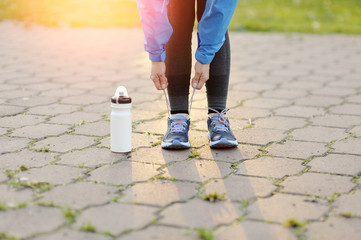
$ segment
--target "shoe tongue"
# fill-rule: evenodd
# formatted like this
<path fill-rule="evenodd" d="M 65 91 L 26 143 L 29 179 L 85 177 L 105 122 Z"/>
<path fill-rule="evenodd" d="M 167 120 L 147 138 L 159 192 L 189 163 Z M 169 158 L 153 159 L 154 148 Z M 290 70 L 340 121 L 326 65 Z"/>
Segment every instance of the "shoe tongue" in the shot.
<path fill-rule="evenodd" d="M 187 120 L 187 117 L 183 115 L 179 114 L 177 114 L 173 116 L 172 119 L 173 120 Z"/>

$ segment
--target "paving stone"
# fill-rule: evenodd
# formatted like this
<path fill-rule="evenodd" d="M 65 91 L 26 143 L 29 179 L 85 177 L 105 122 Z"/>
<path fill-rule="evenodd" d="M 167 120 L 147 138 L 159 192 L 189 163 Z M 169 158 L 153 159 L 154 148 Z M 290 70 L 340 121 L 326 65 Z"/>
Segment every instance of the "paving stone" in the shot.
<path fill-rule="evenodd" d="M 352 138 L 352 137 L 345 140 L 340 141 L 335 143 L 332 147 L 335 148 L 335 153 L 343 153 L 356 154 L 361 155 L 361 148 L 359 147 L 361 144 L 361 139 L 359 138 Z"/>
<path fill-rule="evenodd" d="M 132 121 L 135 122 L 141 121 L 150 120 L 157 118 L 160 114 L 160 112 L 158 111 L 150 111 L 144 110 L 144 107 L 139 108 L 141 109 L 135 109 L 133 108 L 131 112 L 132 114 Z M 110 113 L 110 110 L 109 111 Z"/>
<path fill-rule="evenodd" d="M 73 151 L 66 154 L 60 156 L 60 161 L 57 163 L 70 165 L 74 166 L 95 167 L 105 164 L 110 164 L 120 160 L 124 160 L 127 156 L 124 154 L 116 153 L 112 153 L 111 151 L 107 149 L 97 148 L 89 148 L 84 150 L 78 151 Z M 0 156 L 0 160 L 1 162 L 1 158 Z"/>
<path fill-rule="evenodd" d="M 246 216 L 250 219 L 255 219 L 278 222 L 284 224 L 289 218 L 294 218 L 300 221 L 313 220 L 317 220 L 321 217 L 328 211 L 328 207 L 310 201 L 307 197 L 291 195 L 280 194 L 276 194 L 270 198 L 259 199 L 247 208 L 249 214 Z"/>
<path fill-rule="evenodd" d="M 300 176 L 293 176 L 289 177 L 281 184 L 285 188 L 281 191 L 292 193 L 309 194 L 328 197 L 335 193 L 345 193 L 351 190 L 351 189 L 355 185 L 351 182 L 351 178 L 343 176 L 326 174 L 312 173 L 305 173 Z"/>
<path fill-rule="evenodd" d="M 287 136 L 283 134 L 283 130 L 273 129 L 272 129 L 250 128 L 246 128 L 248 129 L 232 131 L 234 134 L 238 141 L 242 143 L 253 144 L 261 145 L 265 145 L 271 142 L 278 142 L 284 140 Z"/>
<path fill-rule="evenodd" d="M 231 162 L 237 162 L 241 160 L 249 159 L 253 158 L 260 153 L 259 148 L 258 146 L 255 146 L 239 144 L 237 148 L 227 149 L 212 149 L 207 146 L 204 147 L 199 150 L 200 157 L 204 159 L 208 159 L 224 161 Z"/>
<path fill-rule="evenodd" d="M 59 137 L 54 137 L 42 140 L 36 143 L 34 147 L 35 149 L 39 148 L 48 147 L 50 148 L 50 151 L 61 152 L 66 152 L 72 150 L 78 149 L 82 149 L 95 143 L 95 142 L 93 137 L 81 136 L 73 135 L 69 134 L 67 135 L 63 135 Z"/>
<path fill-rule="evenodd" d="M 267 98 L 259 98 L 257 99 L 246 100 L 243 104 L 243 106 L 248 107 L 264 108 L 268 109 L 272 109 L 277 108 L 283 106 L 287 106 L 291 104 L 286 100 L 277 99 Z"/>
<path fill-rule="evenodd" d="M 293 139 L 298 140 L 310 141 L 323 142 L 327 143 L 332 141 L 341 139 L 347 137 L 347 134 L 346 134 L 344 129 L 331 128 L 323 127 L 317 127 L 309 126 L 309 127 L 301 129 L 297 129 L 292 132 L 291 134 Z"/>
<path fill-rule="evenodd" d="M 52 105 L 34 107 L 30 108 L 28 112 L 34 114 L 38 114 L 55 115 L 65 113 L 70 113 L 75 111 L 79 109 L 79 106 L 63 104 L 50 104 Z"/>
<path fill-rule="evenodd" d="M 131 203 L 135 202 L 140 203 L 148 204 L 162 207 L 174 202 L 181 201 L 186 201 L 197 193 L 196 184 L 171 181 L 156 180 L 155 181 L 143 183 L 139 183 L 124 191 L 124 196 L 119 201 Z"/>
<path fill-rule="evenodd" d="M 135 127 L 135 131 L 140 132 L 146 133 L 149 132 L 159 134 L 165 134 L 165 133 L 167 129 L 167 121 L 164 119 L 161 119 L 157 120 L 149 121 L 141 123 Z"/>
<path fill-rule="evenodd" d="M 55 160 L 54 157 L 57 156 L 53 153 L 47 152 L 37 152 L 26 150 L 22 150 L 21 152 L 9 153 L 1 155 L 0 156 L 0 168 L 4 169 L 15 170 L 19 170 L 21 166 L 32 167 L 40 167 L 45 165 Z"/>
<path fill-rule="evenodd" d="M 10 152 L 19 150 L 27 146 L 27 145 L 30 141 L 31 140 L 21 138 L 5 137 L 0 137 L 0 154 Z"/>
<path fill-rule="evenodd" d="M 330 108 L 330 112 L 333 113 L 339 114 L 354 115 L 361 116 L 361 112 L 360 110 L 361 106 L 358 104 L 345 104 L 341 105 Z"/>
<path fill-rule="evenodd" d="M 61 97 L 75 96 L 84 94 L 85 92 L 84 90 L 74 89 L 65 88 L 63 89 L 57 89 L 44 91 L 39 95 L 44 96 Z"/>
<path fill-rule="evenodd" d="M 8 130 L 7 128 L 1 128 L 0 126 L 0 136 L 5 134 L 9 131 Z"/>
<path fill-rule="evenodd" d="M 0 217 L 2 220 L 0 223 L 0 231 L 19 238 L 24 238 L 32 235 L 39 232 L 46 232 L 54 230 L 64 224 L 65 220 L 61 213 L 59 209 L 54 208 L 42 207 L 34 205 L 29 207 L 8 211 L 0 212 Z"/>
<path fill-rule="evenodd" d="M 298 97 L 302 97 L 307 95 L 307 91 L 306 90 L 296 89 L 280 89 L 282 88 L 274 90 L 267 91 L 263 93 L 263 96 L 268 97 L 274 98 L 289 99 L 293 99 Z"/>
<path fill-rule="evenodd" d="M 77 178 L 82 175 L 82 169 L 64 166 L 54 165 L 48 165 L 41 168 L 33 168 L 26 171 L 21 172 L 15 175 L 16 178 L 26 178 L 31 182 L 47 182 L 54 185 L 59 184 L 64 184 L 69 183 Z"/>
<path fill-rule="evenodd" d="M 16 190 L 6 185 L 0 185 L 0 202 L 4 204 L 8 207 L 15 207 L 20 203 L 28 202 L 32 201 L 33 197 L 33 192 L 29 189 Z"/>
<path fill-rule="evenodd" d="M 0 117 L 3 116 L 8 116 L 13 115 L 24 112 L 26 108 L 18 106 L 1 105 L 0 106 Z"/>
<path fill-rule="evenodd" d="M 308 96 L 306 97 L 300 98 L 295 101 L 296 106 L 297 105 L 306 106 L 323 107 L 326 107 L 339 104 L 343 102 L 343 99 L 334 97 L 318 96 Z"/>
<path fill-rule="evenodd" d="M 335 201 L 334 206 L 336 206 L 339 213 L 351 213 L 353 217 L 354 216 L 361 216 L 361 205 L 359 204 L 361 200 L 361 192 L 359 189 L 355 192 L 347 195 L 343 195 L 341 196 Z"/>
<path fill-rule="evenodd" d="M 156 218 L 155 213 L 158 209 L 158 208 L 149 207 L 145 206 L 124 204 L 116 203 L 111 203 L 104 206 L 91 208 L 84 211 L 77 219 L 75 225 L 79 227 L 90 222 L 95 226 L 97 231 L 102 232 L 106 231 L 110 231 L 112 234 L 117 235 L 126 230 L 134 229 L 138 229 L 143 227 L 150 223 L 152 220 Z"/>
<path fill-rule="evenodd" d="M 260 119 L 258 119 L 254 121 L 255 127 L 262 128 L 278 129 L 283 130 L 289 130 L 295 128 L 300 128 L 306 125 L 307 121 L 304 119 L 300 118 L 286 117 L 277 116 L 273 116 L 271 117 Z"/>
<path fill-rule="evenodd" d="M 73 96 L 65 97 L 61 99 L 61 103 L 65 104 L 84 105 L 100 103 L 102 103 L 110 99 L 108 98 L 103 96 L 91 95 L 87 94 L 86 97 L 82 95 L 78 96 Z"/>
<path fill-rule="evenodd" d="M 178 151 L 174 151 L 170 150 L 162 149 L 160 145 L 157 146 L 152 148 L 143 148 L 139 149 L 134 152 L 131 153 L 131 159 L 129 159 L 133 161 L 144 162 L 162 164 L 166 164 L 171 162 L 180 161 L 186 160 L 191 153 L 191 149 L 186 149 Z"/>
<path fill-rule="evenodd" d="M 145 230 L 135 231 L 120 238 L 122 240 L 148 239 L 167 240 L 197 240 L 199 239 L 197 235 L 193 232 L 189 230 L 176 228 L 165 226 L 159 226 L 155 225 L 147 228 Z"/>
<path fill-rule="evenodd" d="M 281 116 L 301 117 L 307 118 L 310 117 L 320 115 L 321 115 L 325 112 L 320 108 L 313 107 L 293 106 L 289 106 L 291 107 L 278 108 L 280 109 L 275 110 L 275 114 Z"/>
<path fill-rule="evenodd" d="M 33 96 L 31 97 L 25 97 L 12 99 L 9 101 L 9 105 L 10 104 L 18 106 L 23 106 L 30 107 L 42 105 L 48 105 L 57 102 L 57 99 L 53 97 L 41 96 Z"/>
<path fill-rule="evenodd" d="M 361 224 L 361 219 L 353 218 L 348 219 L 337 217 L 332 217 L 323 222 L 315 222 L 310 224 L 307 235 L 311 238 L 316 239 L 326 239 L 330 240 L 347 239 L 354 240 L 358 239 L 361 234 L 361 228 L 359 227 Z"/>
<path fill-rule="evenodd" d="M 109 236 L 107 236 L 99 234 L 87 232 L 71 230 L 69 229 L 62 229 L 54 233 L 46 234 L 48 235 L 43 235 L 33 238 L 33 240 L 46 240 L 50 239 L 55 240 L 72 239 L 77 240 L 108 240 L 113 239 Z"/>
<path fill-rule="evenodd" d="M 37 138 L 42 138 L 46 137 L 59 135 L 66 132 L 69 128 L 67 126 L 52 124 L 50 124 L 43 123 L 35 126 L 27 126 L 20 128 L 17 129 L 12 132 L 11 136 L 20 137 Z"/>
<path fill-rule="evenodd" d="M 281 178 L 287 175 L 297 174 L 306 168 L 303 166 L 301 161 L 283 158 L 273 157 L 261 157 L 256 159 L 244 161 L 237 166 L 237 174 L 241 174 L 255 176 L 259 176 L 277 178 Z"/>
<path fill-rule="evenodd" d="M 50 82 L 46 82 L 48 83 L 44 83 L 38 84 L 39 83 L 32 84 L 28 84 L 23 88 L 37 91 L 46 91 L 55 89 L 58 90 L 65 87 L 65 85 L 63 84 L 56 83 Z"/>
<path fill-rule="evenodd" d="M 242 212 L 239 205 L 228 201 L 216 202 L 212 203 L 199 199 L 194 199 L 185 203 L 175 203 L 164 210 L 159 214 L 164 217 L 158 222 L 162 224 L 166 224 L 183 227 L 212 228 L 220 224 L 230 224 L 235 220 L 242 215 Z"/>
<path fill-rule="evenodd" d="M 350 96 L 352 97 L 347 97 L 347 101 L 351 103 L 361 103 L 361 94 L 357 94 L 359 95 Z"/>
<path fill-rule="evenodd" d="M 207 133 L 202 131 L 198 131 L 190 129 L 189 134 L 189 140 L 192 148 L 197 148 L 201 147 L 209 143 L 209 140 L 207 136 Z M 233 129 L 235 129 L 234 127 Z"/>
<path fill-rule="evenodd" d="M 331 173 L 344 174 L 354 175 L 361 171 L 361 156 L 348 155 L 342 154 L 328 154 L 327 156 L 323 157 L 316 158 L 311 161 L 306 165 L 311 166 L 311 171 Z"/>
<path fill-rule="evenodd" d="M 233 175 L 224 179 L 218 179 L 212 180 L 203 186 L 202 188 L 204 191 L 203 195 L 212 194 L 215 192 L 222 194 L 225 193 L 225 197 L 230 200 L 235 201 L 239 201 L 257 197 L 265 197 L 273 192 L 277 188 L 273 184 L 272 180 L 261 178 L 238 176 Z"/>
<path fill-rule="evenodd" d="M 220 227 L 215 233 L 216 239 L 222 240 L 241 239 L 264 239 L 273 240 L 284 239 L 293 240 L 298 239 L 293 235 L 292 231 L 286 228 L 279 225 L 264 223 L 265 222 L 249 221 L 243 221 L 234 225 Z"/>
<path fill-rule="evenodd" d="M 111 165 L 106 165 L 99 168 L 91 172 L 90 171 L 90 176 L 88 180 L 101 182 L 106 183 L 120 185 L 118 184 L 126 185 L 135 182 L 146 181 L 160 173 L 156 170 L 159 166 L 146 163 L 133 162 L 127 161 L 123 162 L 118 163 Z"/>
<path fill-rule="evenodd" d="M 228 94 L 227 105 L 229 108 L 233 108 L 239 105 L 243 101 L 254 98 L 258 96 L 258 94 L 257 92 L 253 92 L 239 91 L 240 90 L 234 91 L 233 90 L 230 90 Z M 232 81 L 229 82 L 232 83 Z"/>
<path fill-rule="evenodd" d="M 326 148 L 324 144 L 320 143 L 309 142 L 291 141 L 287 141 L 286 143 L 280 144 L 272 144 L 270 147 L 266 148 L 267 154 L 267 155 L 285 157 L 307 159 L 313 156 L 318 156 L 322 155 L 326 153 L 328 149 Z"/>
<path fill-rule="evenodd" d="M 361 126 L 357 126 L 353 128 L 348 132 L 352 132 L 351 133 L 356 135 L 357 137 L 361 137 Z"/>
<path fill-rule="evenodd" d="M 242 83 L 234 87 L 234 89 L 245 91 L 249 91 L 260 92 L 267 90 L 269 90 L 274 88 L 276 87 L 272 84 L 258 83 L 249 82 L 245 82 L 247 83 Z"/>
<path fill-rule="evenodd" d="M 94 104 L 88 105 L 90 106 L 85 106 L 83 109 L 84 112 L 96 113 L 105 114 L 109 114 L 111 112 L 110 103 L 111 102 L 103 102 L 105 103 Z"/>
<path fill-rule="evenodd" d="M 361 123 L 361 118 L 357 116 L 339 115 L 335 115 L 331 114 L 329 115 L 313 117 L 312 120 L 313 125 L 317 125 L 334 127 L 347 128 L 354 125 L 360 125 Z"/>
<path fill-rule="evenodd" d="M 0 182 L 5 181 L 9 178 L 7 176 L 3 171 L 0 171 Z"/>
<path fill-rule="evenodd" d="M 198 182 L 204 182 L 212 178 L 222 178 L 227 175 L 231 173 L 232 171 L 229 164 L 221 162 L 217 162 L 208 160 L 197 160 L 193 159 L 186 162 L 182 162 L 171 165 L 164 169 L 163 169 L 165 177 L 175 177 L 176 179 L 193 181 Z"/>
<path fill-rule="evenodd" d="M 2 92 L 1 93 L 0 98 L 3 98 L 9 100 L 9 99 L 13 99 L 18 98 L 18 100 L 20 95 L 21 97 L 26 99 L 36 95 L 39 93 L 37 91 L 21 89 L 17 89 L 15 90 L 10 90 Z M 19 101 L 22 102 L 22 100 Z M 16 105 L 15 103 L 14 105 Z"/>
<path fill-rule="evenodd" d="M 75 133 L 78 134 L 83 134 L 95 136 L 105 136 L 110 134 L 110 122 L 106 121 L 100 121 L 98 122 L 90 123 L 86 123 L 82 125 L 75 128 Z"/>
<path fill-rule="evenodd" d="M 87 182 L 78 182 L 73 184 L 62 186 L 57 187 L 50 191 L 44 193 L 44 197 L 38 200 L 44 202 L 54 202 L 55 205 L 60 205 L 64 207 L 68 206 L 74 209 L 81 209 L 90 206 L 103 204 L 109 201 L 116 196 L 117 188 L 100 184 L 91 183 Z"/>
<path fill-rule="evenodd" d="M 24 114 L 19 114 L 19 115 L 8 117 L 0 118 L 0 126 L 4 127 L 15 128 L 32 125 L 35 125 L 44 121 L 45 121 L 46 118 L 44 116 L 40 116 Z"/>
<path fill-rule="evenodd" d="M 312 94 L 318 95 L 329 96 L 337 96 L 342 97 L 354 94 L 357 92 L 353 89 L 344 88 L 334 87 L 322 87 L 324 88 L 316 89 L 312 90 Z"/>
<path fill-rule="evenodd" d="M 257 108 L 235 107 L 237 108 L 232 109 L 232 113 L 230 116 L 235 118 L 246 119 L 254 119 L 260 117 L 265 117 L 270 115 L 271 113 L 269 110 Z"/>
<path fill-rule="evenodd" d="M 76 113 L 57 115 L 59 116 L 53 117 L 51 118 L 49 122 L 52 123 L 70 124 L 74 124 L 76 125 L 80 124 L 84 121 L 85 122 L 91 122 L 96 121 L 102 119 L 102 116 L 99 114 L 90 113 L 82 112 L 74 112 Z"/>

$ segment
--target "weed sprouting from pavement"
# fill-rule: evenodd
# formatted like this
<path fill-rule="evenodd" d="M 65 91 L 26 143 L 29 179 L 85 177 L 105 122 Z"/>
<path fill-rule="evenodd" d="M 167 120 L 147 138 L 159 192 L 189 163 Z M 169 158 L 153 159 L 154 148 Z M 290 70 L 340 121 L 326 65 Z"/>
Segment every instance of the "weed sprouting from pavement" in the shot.
<path fill-rule="evenodd" d="M 199 158 L 200 154 L 195 150 L 191 151 L 191 153 L 187 156 L 190 158 Z"/>
<path fill-rule="evenodd" d="M 213 240 L 214 238 L 214 234 L 212 230 L 210 230 L 203 228 L 201 228 L 197 230 L 198 235 L 197 235 L 199 239 L 206 240 Z"/>
<path fill-rule="evenodd" d="M 45 146 L 42 148 L 35 149 L 37 148 L 33 149 L 33 150 L 37 152 L 49 152 L 50 150 L 50 148 Z"/>
<path fill-rule="evenodd" d="M 74 223 L 76 219 L 78 215 L 79 217 L 80 212 L 78 212 L 68 207 L 64 208 L 63 207 L 62 212 L 63 216 L 65 217 L 68 223 Z"/>
<path fill-rule="evenodd" d="M 96 230 L 96 228 L 90 221 L 88 222 L 87 223 L 82 225 L 80 228 L 80 230 L 88 232 L 95 232 Z"/>
<path fill-rule="evenodd" d="M 212 193 L 211 193 L 204 196 L 203 199 L 210 202 L 224 201 L 225 197 L 225 193 L 220 194 L 216 192 Z"/>

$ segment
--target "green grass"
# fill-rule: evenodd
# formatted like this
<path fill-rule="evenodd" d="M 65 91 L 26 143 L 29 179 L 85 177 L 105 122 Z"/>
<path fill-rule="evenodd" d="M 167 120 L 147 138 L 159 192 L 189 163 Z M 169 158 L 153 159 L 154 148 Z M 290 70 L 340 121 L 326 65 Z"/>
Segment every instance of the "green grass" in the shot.
<path fill-rule="evenodd" d="M 292 32 L 325 33 L 338 33 L 361 34 L 361 16 L 360 12 L 361 6 L 361 1 L 357 0 L 239 0 L 230 28 L 231 30 L 250 31 L 269 31 Z"/>
<path fill-rule="evenodd" d="M 202 229 L 198 229 L 197 231 L 198 235 L 197 233 L 199 239 L 206 240 L 212 240 L 214 239 L 214 235 L 212 230 L 204 229 L 206 228 L 200 228 Z"/>
<path fill-rule="evenodd" d="M 294 32 L 317 33 L 336 33 L 357 34 L 361 34 L 361 13 L 360 15 L 361 4 L 361 0 L 239 0 L 235 13 L 230 25 L 230 30 L 237 31 L 251 31 Z M 139 16 L 135 0 L 39 0 L 35 1 L 25 0 L 0 0 L 0 20 L 5 19 L 14 19 L 23 21 L 28 23 L 33 22 L 48 26 L 71 26 L 76 27 L 85 26 L 100 27 L 123 26 L 131 27 L 134 26 L 140 26 Z"/>
<path fill-rule="evenodd" d="M 207 201 L 212 202 L 224 201 L 225 199 L 225 193 L 220 194 L 216 192 L 208 194 L 203 197 L 203 200 Z"/>

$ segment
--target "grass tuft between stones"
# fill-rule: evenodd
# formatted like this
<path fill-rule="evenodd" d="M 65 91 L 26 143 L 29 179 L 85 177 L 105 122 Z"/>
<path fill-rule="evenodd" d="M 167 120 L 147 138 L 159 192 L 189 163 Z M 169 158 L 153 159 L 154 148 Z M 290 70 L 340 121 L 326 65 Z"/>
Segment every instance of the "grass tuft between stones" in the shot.
<path fill-rule="evenodd" d="M 63 216 L 65 217 L 68 223 L 72 223 L 75 222 L 76 218 L 80 215 L 80 212 L 78 211 L 76 211 L 68 207 L 64 208 L 63 207 L 62 212 Z"/>
<path fill-rule="evenodd" d="M 85 224 L 81 225 L 80 230 L 88 232 L 96 232 L 96 228 L 90 221 Z"/>
<path fill-rule="evenodd" d="M 208 194 L 203 197 L 203 200 L 207 201 L 212 202 L 224 201 L 225 199 L 225 193 L 220 194 L 216 192 Z"/>
<path fill-rule="evenodd" d="M 187 156 L 190 158 L 199 158 L 200 154 L 195 150 L 191 151 L 191 153 Z"/>
<path fill-rule="evenodd" d="M 0 232 L 0 239 L 3 240 L 18 240 L 18 238 L 12 235 L 6 234 L 8 233 Z"/>
<path fill-rule="evenodd" d="M 197 230 L 197 235 L 199 239 L 206 240 L 213 240 L 214 238 L 214 234 L 212 230 L 210 230 L 203 228 L 201 228 Z"/>

